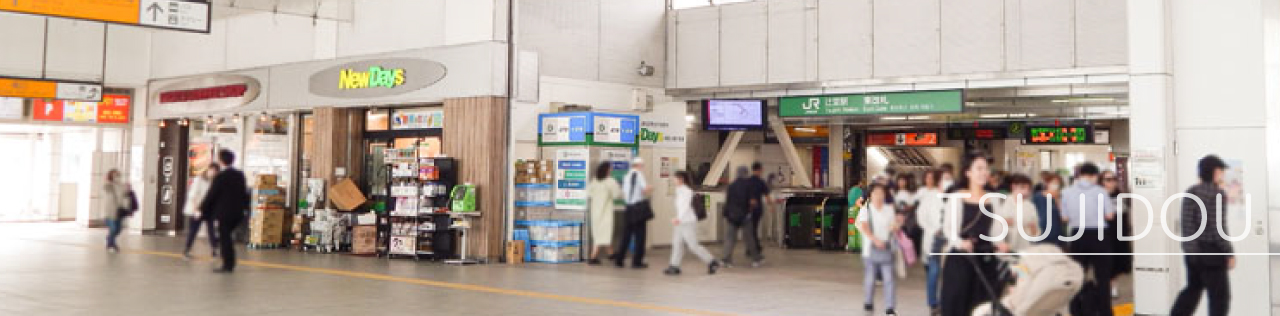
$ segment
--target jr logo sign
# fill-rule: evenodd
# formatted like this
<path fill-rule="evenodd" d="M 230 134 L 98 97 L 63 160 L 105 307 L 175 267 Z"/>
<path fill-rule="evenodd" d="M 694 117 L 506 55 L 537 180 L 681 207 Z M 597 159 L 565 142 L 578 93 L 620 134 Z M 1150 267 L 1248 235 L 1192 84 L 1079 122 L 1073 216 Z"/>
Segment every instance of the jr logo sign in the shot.
<path fill-rule="evenodd" d="M 807 111 L 810 110 L 819 110 L 820 108 L 821 99 L 819 98 L 810 98 L 802 105 L 802 109 Z"/>

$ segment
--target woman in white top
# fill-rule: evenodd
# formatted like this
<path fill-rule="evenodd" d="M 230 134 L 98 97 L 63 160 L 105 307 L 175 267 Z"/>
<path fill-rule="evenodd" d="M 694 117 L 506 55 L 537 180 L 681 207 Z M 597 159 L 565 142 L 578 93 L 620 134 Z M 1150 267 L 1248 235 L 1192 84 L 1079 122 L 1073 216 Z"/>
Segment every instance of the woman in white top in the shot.
<path fill-rule="evenodd" d="M 923 174 L 923 185 L 916 194 L 918 201 L 915 218 L 922 231 L 921 252 L 925 259 L 927 275 L 927 302 L 931 309 L 936 309 L 940 302 L 938 295 L 938 281 L 941 269 L 941 261 L 938 256 L 933 256 L 933 251 L 943 249 L 945 245 L 945 238 L 941 233 L 942 224 L 946 205 L 942 198 L 942 191 L 940 179 L 943 173 L 941 170 L 931 170 Z"/>
<path fill-rule="evenodd" d="M 611 247 L 614 231 L 615 200 L 621 196 L 621 188 L 617 181 L 611 177 L 612 169 L 609 162 L 602 162 L 595 170 L 594 177 L 587 186 L 592 244 L 594 249 L 588 262 L 592 265 L 599 265 L 602 252 L 612 254 Z"/>
<path fill-rule="evenodd" d="M 714 274 L 720 266 L 719 262 L 713 259 L 712 255 L 700 244 L 697 238 L 697 225 L 698 219 L 692 207 L 694 195 L 693 190 L 688 186 L 689 178 L 687 171 L 677 171 L 674 176 L 676 189 L 675 194 L 675 202 L 676 217 L 672 220 L 674 227 L 672 242 L 672 251 L 670 263 L 670 267 L 663 272 L 668 275 L 677 275 L 681 273 L 680 267 L 683 257 L 684 248 L 686 247 L 708 265 L 708 274 Z"/>
<path fill-rule="evenodd" d="M 195 237 L 197 236 L 200 226 L 205 225 L 207 228 L 206 233 L 209 237 L 210 247 L 212 250 L 212 256 L 216 257 L 218 253 L 216 230 L 214 227 L 215 220 L 210 216 L 203 216 L 199 208 L 203 201 L 209 188 L 211 182 L 218 172 L 219 168 L 217 164 L 211 164 L 205 171 L 193 179 L 192 185 L 188 188 L 188 194 L 185 201 L 183 214 L 188 218 L 187 233 L 183 255 L 185 259 L 191 259 L 190 251 L 193 245 Z"/>
<path fill-rule="evenodd" d="M 896 249 L 891 245 L 891 239 L 897 231 L 903 220 L 896 212 L 892 204 L 886 203 L 887 189 L 883 184 L 872 184 L 869 188 L 870 201 L 857 216 L 856 221 L 863 239 L 862 255 L 864 266 L 864 283 L 865 303 L 864 308 L 868 313 L 874 310 L 875 283 L 877 279 L 882 280 L 885 292 L 886 315 L 896 315 L 896 289 L 894 267 L 895 253 Z"/>
<path fill-rule="evenodd" d="M 996 214 L 1002 217 L 1005 225 L 993 225 L 989 236 L 998 236 L 1002 228 L 1007 228 L 1003 242 L 1010 252 L 1020 252 L 1031 245 L 1031 240 L 1035 240 L 1040 234 L 1039 221 L 1035 205 L 1032 201 L 1032 184 L 1030 178 L 1016 174 L 1008 178 L 1011 189 L 1011 194 L 999 204 Z M 1022 237 L 1023 232 L 1032 239 Z"/>

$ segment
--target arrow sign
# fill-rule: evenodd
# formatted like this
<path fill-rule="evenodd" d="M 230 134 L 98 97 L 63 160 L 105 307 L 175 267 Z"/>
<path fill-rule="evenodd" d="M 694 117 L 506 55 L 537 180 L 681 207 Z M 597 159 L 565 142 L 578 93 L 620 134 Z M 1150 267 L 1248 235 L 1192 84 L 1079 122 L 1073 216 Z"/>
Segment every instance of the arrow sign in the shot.
<path fill-rule="evenodd" d="M 163 10 L 158 3 L 152 3 L 146 10 L 152 14 L 152 19 L 150 20 L 157 21 L 158 21 L 158 14 L 162 12 Z"/>

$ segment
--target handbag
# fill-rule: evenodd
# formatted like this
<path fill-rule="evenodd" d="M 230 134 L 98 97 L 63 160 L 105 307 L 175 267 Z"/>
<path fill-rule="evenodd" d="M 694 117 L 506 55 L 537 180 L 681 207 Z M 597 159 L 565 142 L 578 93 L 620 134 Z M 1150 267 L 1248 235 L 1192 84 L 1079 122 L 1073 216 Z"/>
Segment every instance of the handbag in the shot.
<path fill-rule="evenodd" d="M 633 204 L 628 204 L 626 207 L 625 216 L 628 224 L 639 224 L 653 219 L 655 215 L 648 200 L 643 200 Z M 637 188 L 636 179 L 639 176 L 638 173 L 630 178 L 631 190 L 628 194 L 633 194 Z"/>
<path fill-rule="evenodd" d="M 913 241 L 901 230 L 898 230 L 895 236 L 899 252 L 904 260 L 906 266 L 914 266 L 917 261 L 916 252 L 916 248 Z"/>

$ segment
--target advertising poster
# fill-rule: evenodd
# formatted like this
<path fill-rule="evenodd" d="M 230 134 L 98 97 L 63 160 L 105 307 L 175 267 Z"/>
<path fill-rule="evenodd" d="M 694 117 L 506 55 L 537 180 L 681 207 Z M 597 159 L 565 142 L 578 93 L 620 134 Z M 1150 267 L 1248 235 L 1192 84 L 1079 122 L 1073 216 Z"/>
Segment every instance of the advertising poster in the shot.
<path fill-rule="evenodd" d="M 96 122 L 98 102 L 63 102 L 64 106 L 63 114 L 65 122 Z"/>
<path fill-rule="evenodd" d="M 1134 189 L 1163 189 L 1165 184 L 1164 173 L 1164 155 L 1163 148 L 1143 148 L 1135 149 L 1132 154 L 1130 163 L 1133 176 L 1132 182 Z"/>
<path fill-rule="evenodd" d="M 610 144 L 635 144 L 640 129 L 638 116 L 594 114 L 593 119 L 594 127 L 593 131 L 594 135 L 593 139 L 595 143 Z"/>
<path fill-rule="evenodd" d="M 192 179 L 192 180 L 200 174 L 206 171 L 212 162 L 211 153 L 212 155 L 212 144 L 205 142 L 191 142 L 188 149 L 189 175 L 188 179 Z"/>
<path fill-rule="evenodd" d="M 0 119 L 22 119 L 24 116 L 24 98 L 14 98 L 0 97 Z"/>
<path fill-rule="evenodd" d="M 539 116 L 539 130 L 542 143 L 569 143 L 582 142 L 586 141 L 586 136 L 589 123 L 590 115 L 585 113 L 571 113 L 567 114 L 543 114 Z"/>
<path fill-rule="evenodd" d="M 395 130 L 408 129 L 426 129 L 443 128 L 443 118 L 444 112 L 441 110 L 399 110 L 395 112 L 394 116 L 391 120 L 391 129 Z"/>
<path fill-rule="evenodd" d="M 122 95 L 104 95 L 102 101 L 97 106 L 97 110 L 96 121 L 100 123 L 128 123 L 131 103 L 130 97 Z"/>
<path fill-rule="evenodd" d="M 45 121 L 63 121 L 63 112 L 64 108 L 62 101 L 39 99 L 33 99 L 32 116 L 34 120 Z"/>
<path fill-rule="evenodd" d="M 556 152 L 556 165 L 555 208 L 569 210 L 585 210 L 587 206 L 587 197 L 586 184 L 588 177 L 587 163 L 590 152 L 586 149 L 562 149 Z"/>
<path fill-rule="evenodd" d="M 415 237 L 395 236 L 390 238 L 389 253 L 393 254 L 410 255 L 416 254 L 415 245 Z"/>
<path fill-rule="evenodd" d="M 1226 159 L 1227 170 L 1225 170 L 1223 188 L 1225 192 L 1224 202 L 1228 207 L 1229 210 L 1242 210 L 1245 205 L 1244 168 L 1244 164 L 1242 160 L 1236 159 Z"/>

